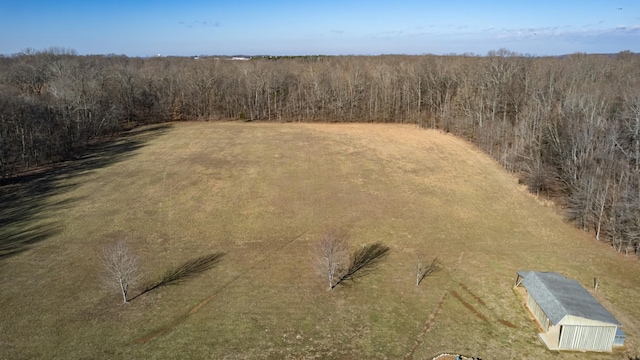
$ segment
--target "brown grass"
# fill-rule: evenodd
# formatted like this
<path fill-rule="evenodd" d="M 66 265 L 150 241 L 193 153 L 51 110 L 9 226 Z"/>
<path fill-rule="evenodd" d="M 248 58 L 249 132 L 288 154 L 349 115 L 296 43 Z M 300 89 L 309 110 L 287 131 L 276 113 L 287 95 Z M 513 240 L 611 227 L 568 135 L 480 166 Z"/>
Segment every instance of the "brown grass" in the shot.
<path fill-rule="evenodd" d="M 456 290 L 452 290 L 451 295 L 467 308 L 473 315 L 477 317 L 481 320 L 488 323 L 489 321 L 487 317 L 479 311 L 472 305 L 466 301 L 460 296 Z"/>
<path fill-rule="evenodd" d="M 469 294 L 479 303 L 484 307 L 486 307 L 487 306 L 484 300 L 472 292 L 465 284 L 461 283 L 459 283 L 459 286 L 463 289 Z"/>
<path fill-rule="evenodd" d="M 58 171 L 45 186 L 29 188 L 30 182 L 0 189 L 0 198 L 12 200 L 1 205 L 0 217 L 22 208 L 20 220 L 2 221 L 0 237 L 42 230 L 37 242 L 21 237 L 19 250 L 0 258 L 0 358 L 227 358 L 231 359 L 278 358 L 401 358 L 410 352 L 415 360 L 446 352 L 491 358 L 546 359 L 597 359 L 600 355 L 548 352 L 537 338 L 537 329 L 511 289 L 516 270 L 558 271 L 588 286 L 596 275 L 601 283 L 595 294 L 626 326 L 628 348 L 614 353 L 613 358 L 637 354 L 640 344 L 639 322 L 640 266 L 637 260 L 617 254 L 566 223 L 552 207 L 542 205 L 496 163 L 470 145 L 450 135 L 403 125 L 353 124 L 176 123 L 161 131 L 135 131 L 121 141 L 115 158 Z M 105 293 L 99 283 L 99 251 L 106 242 L 126 237 L 140 255 L 145 274 L 151 277 L 203 254 L 222 252 L 227 254 L 217 266 L 177 286 L 161 287 L 121 306 L 116 294 Z M 310 251 L 314 239 L 329 226 L 349 229 L 352 249 L 379 241 L 392 249 L 377 269 L 352 285 L 327 291 L 324 280 L 315 274 Z M 444 269 L 416 287 L 413 269 L 416 255 L 439 258 Z M 6 194 L 33 188 L 42 190 L 30 197 L 28 191 L 18 200 Z M 487 321 L 475 316 L 463 303 L 475 308 Z"/>

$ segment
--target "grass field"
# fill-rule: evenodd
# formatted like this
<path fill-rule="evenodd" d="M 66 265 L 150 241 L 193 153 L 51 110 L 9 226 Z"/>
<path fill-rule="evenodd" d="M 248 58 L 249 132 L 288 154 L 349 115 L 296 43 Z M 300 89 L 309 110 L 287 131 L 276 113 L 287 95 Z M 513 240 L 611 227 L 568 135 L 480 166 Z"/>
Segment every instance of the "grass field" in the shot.
<path fill-rule="evenodd" d="M 0 189 L 0 358 L 97 358 L 223 358 L 234 359 L 329 358 L 344 359 L 401 358 L 428 359 L 444 351 L 492 359 L 600 359 L 604 354 L 548 352 L 537 336 L 538 330 L 512 289 L 516 270 L 557 271 L 589 287 L 595 276 L 601 281 L 597 291 L 591 291 L 624 325 L 628 346 L 605 356 L 624 360 L 640 353 L 640 261 L 623 256 L 562 220 L 559 211 L 538 201 L 488 157 L 470 145 L 450 135 L 403 125 L 357 124 L 180 123 L 136 129 L 120 139 L 94 149 L 76 161 Z M 216 267 L 181 284 L 157 288 L 123 306 L 118 293 L 105 290 L 100 280 L 100 248 L 117 239 L 126 239 L 140 256 L 146 280 L 151 280 L 188 259 L 214 252 L 226 252 Z M 349 230 L 351 248 L 380 241 L 391 248 L 390 254 L 375 271 L 353 283 L 328 292 L 325 280 L 314 272 L 311 248 L 315 238 L 330 226 Z M 443 268 L 416 288 L 413 269 L 416 257 L 440 259 Z"/>

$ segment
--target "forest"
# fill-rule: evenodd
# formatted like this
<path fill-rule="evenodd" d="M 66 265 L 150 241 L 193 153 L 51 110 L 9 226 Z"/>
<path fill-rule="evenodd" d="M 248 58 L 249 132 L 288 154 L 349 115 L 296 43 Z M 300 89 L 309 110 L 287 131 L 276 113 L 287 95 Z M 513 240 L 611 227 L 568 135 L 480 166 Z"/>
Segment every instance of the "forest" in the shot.
<path fill-rule="evenodd" d="M 80 154 L 87 146 L 127 129 L 144 124 L 172 121 L 215 121 L 228 120 L 294 122 L 371 122 L 408 123 L 452 133 L 475 144 L 515 175 L 537 196 L 551 200 L 566 209 L 567 219 L 621 253 L 640 255 L 640 55 L 625 51 L 614 55 L 575 54 L 559 57 L 532 57 L 500 49 L 484 56 L 452 55 L 446 56 L 426 55 L 263 57 L 242 61 L 213 57 L 190 58 L 186 57 L 133 58 L 117 55 L 78 55 L 71 49 L 52 48 L 43 51 L 27 50 L 18 54 L 0 57 L 0 178 L 6 181 L 26 172 L 51 166 Z"/>

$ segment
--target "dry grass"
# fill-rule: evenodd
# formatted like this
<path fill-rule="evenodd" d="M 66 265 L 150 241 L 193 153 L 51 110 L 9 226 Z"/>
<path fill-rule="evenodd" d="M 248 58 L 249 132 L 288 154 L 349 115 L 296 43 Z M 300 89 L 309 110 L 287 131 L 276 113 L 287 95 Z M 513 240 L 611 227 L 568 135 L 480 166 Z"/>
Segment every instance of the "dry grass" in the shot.
<path fill-rule="evenodd" d="M 640 262 L 618 254 L 562 221 L 562 217 L 527 193 L 494 162 L 467 143 L 446 134 L 400 125 L 182 123 L 166 128 L 140 129 L 112 146 L 117 152 L 96 151 L 109 161 L 86 160 L 85 167 L 71 164 L 49 176 L 46 186 L 33 187 L 33 181 L 0 188 L 1 237 L 16 239 L 10 254 L 0 258 L 0 358 L 337 358 L 429 358 L 444 351 L 485 358 L 556 359 L 598 358 L 602 355 L 548 352 L 537 338 L 537 330 L 511 288 L 517 270 L 558 271 L 588 286 L 596 275 L 601 281 L 596 295 L 625 325 L 628 347 L 611 355 L 618 358 L 638 354 L 640 331 Z M 125 237 L 140 255 L 147 277 L 152 277 L 196 257 L 217 252 L 227 253 L 215 267 L 177 286 L 161 287 L 121 306 L 117 294 L 106 294 L 99 283 L 99 251 L 106 242 Z M 392 248 L 387 259 L 374 271 L 351 285 L 327 291 L 325 280 L 314 273 L 311 244 L 326 227 L 348 228 L 352 247 L 379 242 Z M 444 269 L 415 287 L 415 257 L 437 257 Z M 38 243 L 18 235 L 41 231 Z M 6 215 L 18 208 L 22 211 L 19 221 Z M 8 194 L 24 193 L 19 201 Z"/>

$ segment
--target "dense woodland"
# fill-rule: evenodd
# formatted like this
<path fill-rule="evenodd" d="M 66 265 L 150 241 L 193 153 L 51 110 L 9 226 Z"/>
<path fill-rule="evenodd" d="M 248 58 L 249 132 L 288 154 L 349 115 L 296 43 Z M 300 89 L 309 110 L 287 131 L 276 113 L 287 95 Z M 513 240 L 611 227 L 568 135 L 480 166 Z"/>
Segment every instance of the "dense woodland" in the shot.
<path fill-rule="evenodd" d="M 614 56 L 577 54 L 561 57 L 529 57 L 502 50 L 491 52 L 485 56 L 365 56 L 266 58 L 238 61 L 216 58 L 130 58 L 123 56 L 78 56 L 72 50 L 50 49 L 40 52 L 30 50 L 8 57 L 0 57 L 0 177 L 6 179 L 36 167 L 49 166 L 78 154 L 90 143 L 136 125 L 154 122 L 198 120 L 229 120 L 331 122 L 385 122 L 412 123 L 453 133 L 471 141 L 517 175 L 537 196 L 550 198 L 566 207 L 568 218 L 600 240 L 609 242 L 619 252 L 640 255 L 640 56 L 625 51 Z"/>

